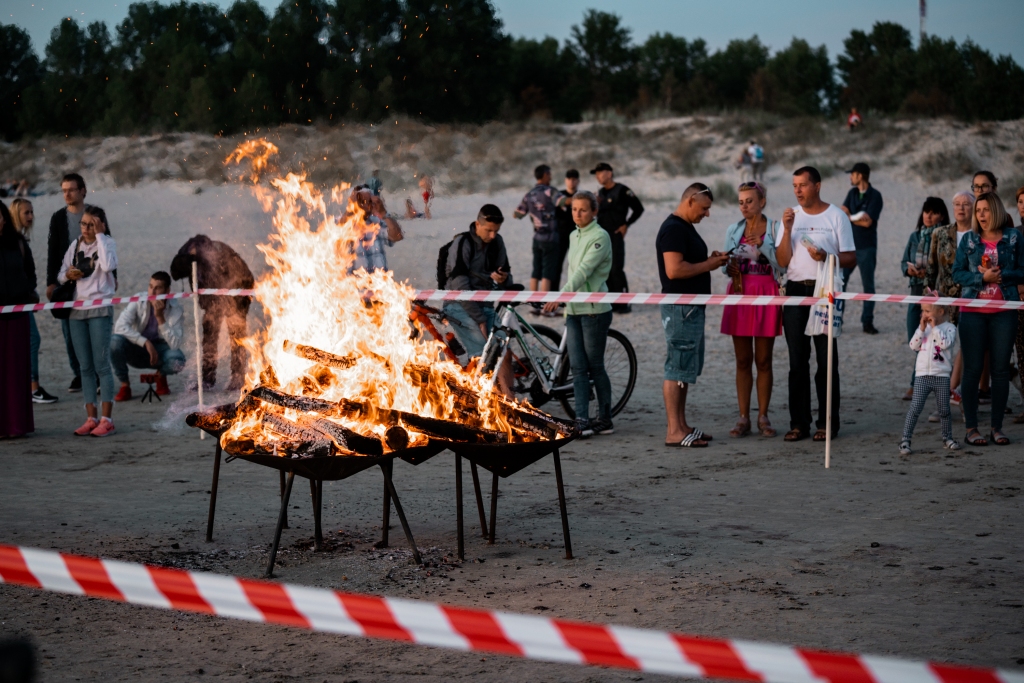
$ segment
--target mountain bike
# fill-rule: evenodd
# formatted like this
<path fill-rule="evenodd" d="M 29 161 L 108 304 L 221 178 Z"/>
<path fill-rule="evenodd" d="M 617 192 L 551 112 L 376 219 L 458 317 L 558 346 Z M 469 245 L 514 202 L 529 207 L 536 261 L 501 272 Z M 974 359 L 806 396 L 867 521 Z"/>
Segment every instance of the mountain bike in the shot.
<path fill-rule="evenodd" d="M 508 357 L 513 377 L 512 390 L 518 400 L 526 399 L 537 408 L 552 400 L 557 400 L 569 418 L 575 418 L 573 377 L 567 351 L 567 336 L 547 326 L 530 324 L 518 311 L 516 303 L 500 304 L 495 315 L 496 323 L 490 333 L 476 367 L 482 372 L 487 373 L 501 367 Z M 634 348 L 626 336 L 612 328 L 608 334 L 604 363 L 612 386 L 612 416 L 621 413 L 636 386 L 637 362 Z M 445 345 L 445 352 L 450 359 L 464 354 L 456 339 L 441 334 L 432 323 L 424 326 L 427 332 Z M 413 307 L 413 318 L 422 324 L 425 317 L 453 324 L 442 312 L 417 302 Z M 597 400 L 590 382 L 591 401 Z"/>

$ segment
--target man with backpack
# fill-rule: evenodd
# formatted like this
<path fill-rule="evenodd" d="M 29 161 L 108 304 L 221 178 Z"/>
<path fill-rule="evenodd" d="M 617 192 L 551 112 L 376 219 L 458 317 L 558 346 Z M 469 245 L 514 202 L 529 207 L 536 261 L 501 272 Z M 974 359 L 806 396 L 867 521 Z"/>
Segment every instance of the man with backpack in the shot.
<path fill-rule="evenodd" d="M 437 277 L 439 289 L 460 290 L 480 290 L 511 289 L 513 282 L 505 245 L 498 233 L 504 220 L 501 210 L 493 204 L 486 204 L 480 209 L 476 221 L 470 224 L 469 230 L 458 235 L 438 251 Z M 494 308 L 492 303 L 463 301 L 446 303 L 443 308 L 459 340 L 465 348 L 469 358 L 480 356 L 494 321 Z"/>
<path fill-rule="evenodd" d="M 763 172 L 765 157 L 765 153 L 763 147 L 754 140 L 750 140 L 750 142 L 746 152 L 749 157 L 751 168 L 751 179 L 755 181 L 763 181 Z"/>

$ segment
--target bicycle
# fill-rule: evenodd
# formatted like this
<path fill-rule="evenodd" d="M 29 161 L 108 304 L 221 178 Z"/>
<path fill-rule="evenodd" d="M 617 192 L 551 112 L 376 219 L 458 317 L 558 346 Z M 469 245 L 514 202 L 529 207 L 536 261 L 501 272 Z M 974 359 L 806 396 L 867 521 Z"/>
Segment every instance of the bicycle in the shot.
<path fill-rule="evenodd" d="M 509 354 L 513 380 L 512 390 L 518 400 L 527 399 L 536 408 L 552 400 L 558 400 L 569 419 L 574 419 L 576 415 L 573 405 L 574 393 L 573 379 L 567 351 L 567 335 L 544 325 L 533 325 L 516 310 L 517 303 L 501 304 L 495 314 L 496 324 L 490 333 L 476 368 L 485 373 L 500 368 Z M 634 348 L 626 336 L 617 330 L 610 329 L 605 354 L 605 367 L 612 385 L 612 416 L 619 414 L 628 402 L 635 387 L 637 372 L 637 362 Z M 415 301 L 413 308 L 413 319 L 420 323 L 433 337 L 445 345 L 445 353 L 450 359 L 462 355 L 461 345 L 454 351 L 457 340 L 448 335 L 442 335 L 432 323 L 424 324 L 424 319 L 434 318 L 451 323 L 441 311 Z M 591 380 L 591 400 L 595 399 Z"/>

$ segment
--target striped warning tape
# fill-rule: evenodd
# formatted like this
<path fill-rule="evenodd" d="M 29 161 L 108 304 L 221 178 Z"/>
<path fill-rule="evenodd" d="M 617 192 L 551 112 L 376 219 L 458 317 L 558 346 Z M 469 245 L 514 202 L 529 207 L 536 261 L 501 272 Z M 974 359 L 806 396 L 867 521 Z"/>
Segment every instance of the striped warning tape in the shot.
<path fill-rule="evenodd" d="M 601 625 L 349 593 L 93 558 L 0 544 L 0 582 L 149 606 L 297 627 L 326 632 L 385 639 L 460 650 L 496 653 L 545 661 L 621 668 L 686 677 L 788 683 L 1024 683 L 1024 673 L 911 661 L 892 658 L 827 652 L 744 641 L 706 638 L 626 627 Z"/>
<path fill-rule="evenodd" d="M 537 303 L 556 302 L 560 303 L 657 304 L 786 306 L 809 306 L 827 302 L 826 298 L 713 294 L 611 293 L 533 292 L 528 291 L 414 290 L 411 297 L 418 300 Z M 1024 310 L 1024 302 L 907 295 L 849 293 L 835 293 L 835 299 L 846 301 L 868 301 L 904 304 L 929 303 L 973 309 L 998 310 Z M 40 304 L 21 304 L 0 306 L 0 314 L 68 308 L 92 308 L 148 300 L 189 298 L 195 295 L 191 291 L 151 296 L 136 296 Z M 253 296 L 256 291 L 249 289 L 199 289 L 198 294 L 206 296 Z"/>

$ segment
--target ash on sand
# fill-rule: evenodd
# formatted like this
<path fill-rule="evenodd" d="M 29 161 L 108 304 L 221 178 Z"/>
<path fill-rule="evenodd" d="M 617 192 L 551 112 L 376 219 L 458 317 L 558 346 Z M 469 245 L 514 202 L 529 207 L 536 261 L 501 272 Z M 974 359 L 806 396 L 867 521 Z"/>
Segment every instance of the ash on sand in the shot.
<path fill-rule="evenodd" d="M 907 348 L 904 306 L 876 306 L 877 337 L 861 335 L 855 303 L 839 344 L 843 420 L 828 472 L 818 443 L 726 436 L 736 417 L 732 342 L 718 333 L 721 310 L 708 308 L 706 371 L 691 391 L 689 418 L 717 439 L 699 453 L 665 448 L 661 382 L 664 347 L 657 309 L 639 306 L 614 321 L 638 349 L 640 377 L 630 405 L 616 420 L 616 434 L 572 443 L 561 453 L 576 560 L 564 561 L 551 461 L 543 460 L 501 485 L 495 546 L 481 539 L 469 474 L 465 471 L 467 562 L 456 564 L 453 458 L 443 454 L 416 468 L 396 462 L 393 476 L 418 544 L 433 566 L 416 569 L 396 529 L 389 549 L 372 548 L 379 538 L 381 479 L 371 473 L 324 485 L 323 527 L 336 546 L 329 552 L 311 552 L 312 510 L 303 485 L 295 487 L 277 575 L 280 581 L 528 613 L 543 605 L 545 615 L 833 649 L 1019 668 L 1024 664 L 1022 501 L 1024 427 L 1007 424 L 1013 446 L 943 451 L 937 424 L 920 423 L 909 458 L 897 454 L 914 354 Z M 177 424 L 196 399 L 183 388 L 194 376 L 194 342 L 186 341 L 187 371 L 171 379 L 172 403 L 115 405 L 118 434 L 108 439 L 75 439 L 70 433 L 81 421 L 81 395 L 60 393 L 60 403 L 36 406 L 36 435 L 4 444 L 0 506 L 7 543 L 260 577 L 280 504 L 277 473 L 239 461 L 222 464 L 214 544 L 204 543 L 214 443 Z M 636 674 L 514 660 L 297 631 L 1 586 L 0 637 L 29 636 L 37 644 L 41 680 L 196 680 L 198 669 L 230 679 L 343 681 L 444 680 L 626 681 Z M 234 244 L 257 272 L 263 267 L 255 247 L 270 231 L 269 219 L 244 187 L 210 185 L 199 195 L 179 191 L 173 182 L 112 189 L 90 184 L 89 201 L 106 208 L 118 241 L 121 294 L 142 290 L 150 273 L 166 268 L 180 244 L 200 230 Z M 924 185 L 902 154 L 903 146 L 975 135 L 942 122 L 896 124 L 868 157 L 886 202 L 879 233 L 878 291 L 904 293 L 899 258 L 926 195 L 950 198 L 969 178 Z M 407 238 L 389 251 L 389 264 L 416 287 L 432 287 L 436 251 L 489 200 L 511 211 L 527 188 L 539 157 L 521 161 L 521 187 L 488 194 L 440 194 L 431 221 L 404 221 Z M 627 237 L 627 270 L 633 291 L 657 291 L 654 239 L 678 192 L 695 178 L 632 173 L 626 168 L 620 179 L 639 193 L 648 210 Z M 40 313 L 42 384 L 53 391 L 71 381 L 58 324 Z M 769 216 L 777 218 L 791 201 L 789 172 L 799 157 L 797 146 L 783 149 L 792 163 L 768 168 Z M 502 230 L 516 275 L 527 276 L 532 232 L 526 222 L 507 221 Z M 786 343 L 778 339 L 771 418 L 778 429 L 788 425 Z M 713 249 L 724 243 L 724 228 L 740 216 L 734 208 L 716 205 L 699 229 Z M 825 201 L 841 202 L 848 186 L 839 173 L 823 183 Z M 1013 168 L 1011 152 L 993 151 L 991 167 L 1001 179 Z M 58 196 L 35 198 L 37 216 L 45 217 L 63 204 Z M 803 162 L 829 159 L 828 152 L 805 144 Z M 398 208 L 403 196 L 391 184 L 384 197 Z M 190 312 L 186 311 L 186 340 L 194 340 Z M 715 292 L 724 292 L 726 277 L 714 275 Z M 717 164 L 717 148 L 709 147 L 703 158 Z"/>

